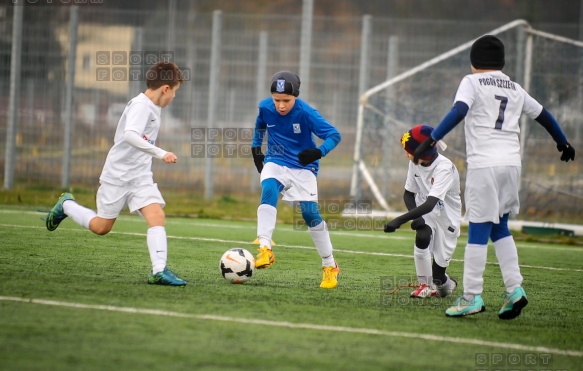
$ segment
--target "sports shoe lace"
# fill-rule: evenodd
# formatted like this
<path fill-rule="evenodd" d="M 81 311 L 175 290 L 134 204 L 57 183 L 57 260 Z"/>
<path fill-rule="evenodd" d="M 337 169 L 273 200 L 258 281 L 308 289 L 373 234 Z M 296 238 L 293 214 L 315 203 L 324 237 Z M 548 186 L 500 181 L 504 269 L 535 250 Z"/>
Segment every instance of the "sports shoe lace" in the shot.
<path fill-rule="evenodd" d="M 327 281 L 331 281 L 333 277 L 332 272 L 333 268 L 331 267 L 324 267 L 323 272 L 324 270 L 324 280 Z"/>

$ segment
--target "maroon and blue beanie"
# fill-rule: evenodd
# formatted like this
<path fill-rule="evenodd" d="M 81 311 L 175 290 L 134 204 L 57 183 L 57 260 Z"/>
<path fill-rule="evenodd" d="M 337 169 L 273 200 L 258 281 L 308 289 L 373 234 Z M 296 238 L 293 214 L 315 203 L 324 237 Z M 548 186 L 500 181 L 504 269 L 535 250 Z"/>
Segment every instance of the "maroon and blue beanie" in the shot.
<path fill-rule="evenodd" d="M 419 146 L 423 142 L 430 137 L 434 129 L 430 126 L 426 125 L 416 125 L 411 129 L 404 133 L 401 139 L 401 143 L 406 152 L 414 156 L 415 151 Z M 430 160 L 434 155 L 437 151 L 436 145 L 427 150 L 418 157 L 421 159 L 426 160 Z"/>
<path fill-rule="evenodd" d="M 300 90 L 300 79 L 295 73 L 288 71 L 280 71 L 273 75 L 271 82 L 271 86 L 270 90 L 272 94 L 275 93 L 292 95 L 293 96 L 298 97 Z"/>
<path fill-rule="evenodd" d="M 504 45 L 500 39 L 492 35 L 484 35 L 476 40 L 471 47 L 470 58 L 471 63 L 476 69 L 491 70 L 502 70 L 505 64 L 505 54 Z"/>

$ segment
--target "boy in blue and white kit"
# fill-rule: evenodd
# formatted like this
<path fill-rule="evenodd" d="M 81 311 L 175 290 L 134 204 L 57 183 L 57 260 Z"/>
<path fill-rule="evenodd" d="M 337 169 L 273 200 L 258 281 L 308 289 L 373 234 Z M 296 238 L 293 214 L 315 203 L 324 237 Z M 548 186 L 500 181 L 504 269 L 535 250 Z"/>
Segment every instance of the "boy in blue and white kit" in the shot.
<path fill-rule="evenodd" d="M 421 144 L 415 152 L 414 162 L 428 148 L 432 147 L 465 118 L 467 169 L 465 197 L 466 213 L 469 220 L 468 241 L 464 253 L 463 294 L 446 312 L 447 316 L 462 316 L 476 314 L 486 310 L 482 296 L 483 288 L 483 275 L 486 264 L 488 239 L 493 242 L 506 290 L 504 303 L 498 314 L 500 319 L 514 319 L 528 303 L 527 297 L 522 285 L 523 278 L 520 272 L 516 245 L 508 228 L 508 214 L 516 215 L 519 210 L 518 187 L 521 169 L 519 134 L 519 120 L 522 113 L 535 120 L 545 128 L 557 144 L 557 149 L 562 153 L 560 159 L 567 162 L 575 159 L 575 150 L 569 143 L 554 117 L 519 85 L 501 71 L 505 64 L 504 45 L 496 36 L 486 35 L 476 40 L 472 46 L 470 56 L 472 73 L 463 78 L 458 88 L 451 111 L 445 116 L 428 139 Z"/>
<path fill-rule="evenodd" d="M 257 211 L 258 224 L 257 229 L 259 252 L 256 258 L 256 267 L 260 269 L 270 267 L 275 260 L 272 248 L 272 235 L 275 228 L 279 193 L 283 194 L 282 200 L 292 203 L 299 203 L 303 218 L 307 225 L 318 252 L 322 259 L 323 277 L 320 288 L 333 288 L 337 286 L 340 269 L 333 256 L 333 249 L 326 224 L 319 212 L 318 203 L 317 175 L 319 167 L 319 159 L 325 156 L 338 145 L 341 139 L 340 133 L 312 107 L 299 98 L 300 80 L 296 74 L 288 71 L 280 71 L 273 76 L 271 82 L 271 98 L 266 98 L 259 103 L 259 112 L 256 120 L 252 151 L 255 165 L 261 176 L 261 201 Z M 268 134 L 266 155 L 262 153 L 261 147 L 266 133 Z M 318 148 L 315 144 L 314 135 L 324 141 Z"/>

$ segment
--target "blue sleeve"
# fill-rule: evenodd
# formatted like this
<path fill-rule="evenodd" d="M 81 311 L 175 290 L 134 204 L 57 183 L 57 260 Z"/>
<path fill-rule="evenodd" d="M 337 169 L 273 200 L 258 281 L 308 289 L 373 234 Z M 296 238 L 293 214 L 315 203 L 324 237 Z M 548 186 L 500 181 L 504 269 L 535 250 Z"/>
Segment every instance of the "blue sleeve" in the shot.
<path fill-rule="evenodd" d="M 543 126 L 552 137 L 555 142 L 560 145 L 566 143 L 567 139 L 555 118 L 543 107 L 543 108 L 540 114 L 535 120 L 536 121 Z"/>
<path fill-rule="evenodd" d="M 266 131 L 266 123 L 263 121 L 261 113 L 261 109 L 260 107 L 258 115 L 256 119 L 254 134 L 252 145 L 252 147 L 258 147 L 262 146 L 264 138 Z"/>
<path fill-rule="evenodd" d="M 452 108 L 448 114 L 444 117 L 440 123 L 434 130 L 431 135 L 436 141 L 440 140 L 448 133 L 458 124 L 462 121 L 467 114 L 469 108 L 465 102 L 457 101 Z"/>
<path fill-rule="evenodd" d="M 318 148 L 322 153 L 322 157 L 326 156 L 326 155 L 336 147 L 341 140 L 341 135 L 337 129 L 333 126 L 326 120 L 315 110 L 312 110 L 310 119 L 311 125 L 311 130 L 316 136 L 324 141 Z"/>

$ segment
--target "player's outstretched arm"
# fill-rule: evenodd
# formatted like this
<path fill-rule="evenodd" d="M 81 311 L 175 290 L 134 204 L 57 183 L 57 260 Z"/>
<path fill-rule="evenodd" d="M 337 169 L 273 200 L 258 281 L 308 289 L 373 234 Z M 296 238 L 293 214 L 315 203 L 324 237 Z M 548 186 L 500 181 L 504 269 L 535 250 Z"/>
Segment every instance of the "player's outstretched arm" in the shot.
<path fill-rule="evenodd" d="M 416 208 L 415 193 L 405 190 L 403 197 L 404 202 L 408 210 L 410 211 Z M 415 219 L 414 219 L 411 224 L 411 229 L 416 230 L 422 227 L 425 223 L 423 217 L 419 217 Z"/>
<path fill-rule="evenodd" d="M 416 220 L 426 214 L 432 211 L 439 199 L 433 196 L 429 196 L 426 201 L 426 202 L 419 206 L 400 216 L 385 224 L 384 229 L 385 233 L 390 233 L 394 232 L 399 229 L 401 225 L 411 220 Z M 420 224 L 417 221 L 416 224 Z"/>
<path fill-rule="evenodd" d="M 465 118 L 469 109 L 468 105 L 460 101 L 456 101 L 448 114 L 447 114 L 433 131 L 430 137 L 420 144 L 415 151 L 413 161 L 417 165 L 421 154 L 435 146 L 439 140 L 440 140 L 458 124 Z"/>
<path fill-rule="evenodd" d="M 575 157 L 575 150 L 568 141 L 566 137 L 555 118 L 544 107 L 539 115 L 539 116 L 534 119 L 543 126 L 552 137 L 557 144 L 558 151 L 562 153 L 560 158 L 562 162 L 563 161 L 568 162 L 569 160 L 574 161 Z"/>

